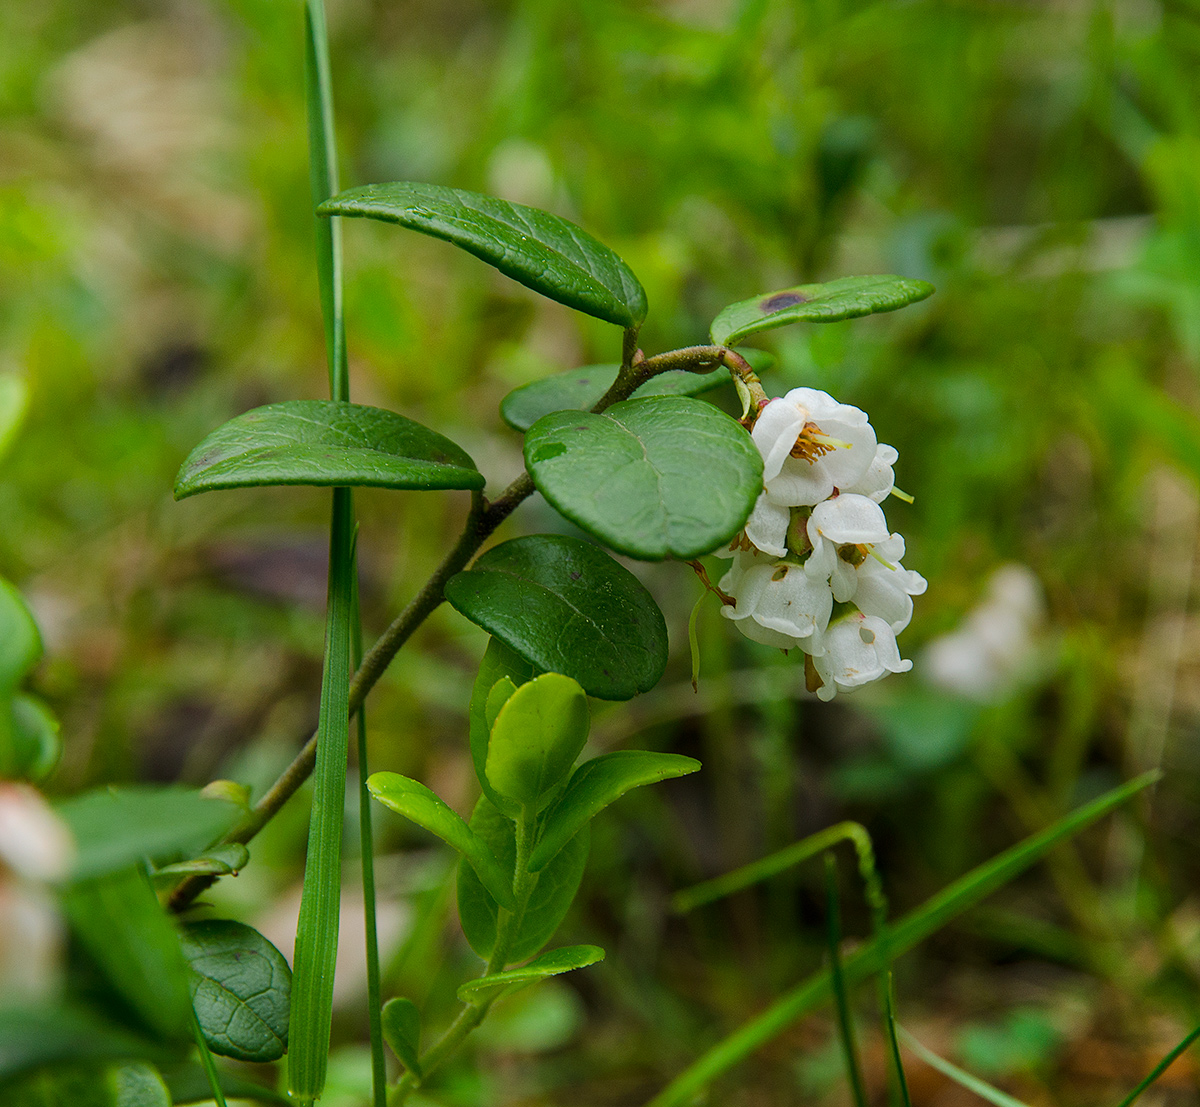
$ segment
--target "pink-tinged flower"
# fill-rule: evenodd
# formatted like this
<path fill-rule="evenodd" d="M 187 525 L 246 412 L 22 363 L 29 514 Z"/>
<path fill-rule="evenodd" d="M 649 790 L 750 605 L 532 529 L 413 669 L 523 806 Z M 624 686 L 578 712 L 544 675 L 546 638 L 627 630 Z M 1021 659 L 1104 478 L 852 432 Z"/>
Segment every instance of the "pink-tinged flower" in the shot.
<path fill-rule="evenodd" d="M 820 700 L 831 700 L 838 691 L 849 691 L 880 678 L 889 672 L 905 672 L 912 668 L 912 660 L 903 660 L 900 656 L 894 632 L 884 618 L 853 612 L 829 626 L 822 636 L 824 652 L 813 656 L 812 664 L 822 683 L 816 692 Z"/>
<path fill-rule="evenodd" d="M 828 583 L 811 579 L 800 565 L 761 556 L 754 551 L 735 553 L 732 566 L 719 583 L 720 588 L 735 599 L 736 606 L 723 606 L 721 614 L 735 622 L 745 636 L 763 644 L 783 649 L 800 648 L 810 653 L 821 650 L 820 635 L 827 625 L 832 609 L 833 599 Z"/>

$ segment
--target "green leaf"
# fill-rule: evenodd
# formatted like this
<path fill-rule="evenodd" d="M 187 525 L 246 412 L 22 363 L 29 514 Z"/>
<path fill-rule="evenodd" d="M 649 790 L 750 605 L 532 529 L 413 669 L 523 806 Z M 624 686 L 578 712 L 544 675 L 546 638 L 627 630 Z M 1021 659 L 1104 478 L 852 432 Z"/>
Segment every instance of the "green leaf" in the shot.
<path fill-rule="evenodd" d="M 588 966 L 603 960 L 605 956 L 604 950 L 594 945 L 580 945 L 559 948 L 543 954 L 520 968 L 509 970 L 466 982 L 458 990 L 458 998 L 465 1003 L 477 1003 L 498 989 L 502 990 L 514 985 L 523 985 Z"/>
<path fill-rule="evenodd" d="M 15 754 L 15 775 L 36 783 L 43 781 L 57 766 L 62 750 L 58 721 L 43 702 L 31 696 L 18 694 L 11 702 L 13 747 Z"/>
<path fill-rule="evenodd" d="M 368 217 L 398 224 L 459 246 L 527 287 L 568 306 L 623 327 L 637 327 L 647 315 L 646 295 L 636 276 L 619 256 L 574 224 L 547 212 L 476 193 L 429 184 L 399 182 L 366 186 L 345 191 L 318 207 L 318 214 Z"/>
<path fill-rule="evenodd" d="M 14 440 L 24 418 L 28 405 L 28 388 L 21 378 L 12 374 L 0 375 L 0 460 L 4 457 Z"/>
<path fill-rule="evenodd" d="M 504 676 L 496 683 L 488 694 L 485 710 L 485 720 L 489 735 L 501 710 L 516 691 L 518 686 L 509 677 Z"/>
<path fill-rule="evenodd" d="M 701 768 L 700 761 L 680 755 L 630 750 L 612 752 L 585 762 L 573 773 L 567 788 L 546 816 L 538 843 L 531 854 L 530 871 L 539 871 L 552 861 L 563 847 L 604 808 L 632 789 L 694 772 Z"/>
<path fill-rule="evenodd" d="M 383 1034 L 386 1042 L 407 1069 L 419 1079 L 423 1075 L 419 1061 L 420 1050 L 421 1014 L 415 1005 L 408 998 L 398 997 L 387 1001 L 382 1010 Z"/>
<path fill-rule="evenodd" d="M 207 850 L 201 855 L 189 860 L 168 865 L 158 868 L 151 874 L 153 879 L 175 880 L 182 876 L 195 875 L 210 875 L 221 876 L 235 874 L 248 864 L 250 857 L 248 847 L 239 843 L 228 843 Z"/>
<path fill-rule="evenodd" d="M 291 978 L 289 966 L 277 948 L 251 926 L 229 920 L 208 920 L 187 925 L 182 932 L 182 950 L 191 970 L 191 994 L 196 1016 L 208 1047 L 215 1053 L 245 1061 L 266 1062 L 279 1059 L 287 1048 Z"/>
<path fill-rule="evenodd" d="M 588 830 L 585 826 L 558 854 L 539 876 L 509 951 L 509 963 L 519 962 L 536 954 L 552 936 L 568 910 L 581 881 L 589 848 Z M 473 950 L 486 961 L 495 943 L 498 908 L 496 902 L 480 882 L 473 868 L 460 863 L 458 874 L 458 907 L 464 933 Z M 505 870 L 514 871 L 516 854 L 515 829 L 513 822 L 482 795 L 470 819 L 470 827 L 489 847 Z"/>
<path fill-rule="evenodd" d="M 589 728 L 589 713 L 585 693 L 576 681 L 551 671 L 512 691 L 499 710 L 491 730 L 484 772 L 495 790 L 505 797 L 536 811 L 547 802 L 554 788 L 570 770 L 583 748 Z M 503 680 L 496 687 L 503 691 Z"/>
<path fill-rule="evenodd" d="M 155 862 L 196 855 L 231 828 L 239 813 L 235 807 L 220 800 L 203 798 L 197 790 L 176 787 L 156 788 L 98 789 L 62 803 L 56 809 L 72 830 L 78 849 L 73 875 L 80 880 L 124 869 L 145 858 Z"/>
<path fill-rule="evenodd" d="M 158 1057 L 164 1055 L 163 1047 L 107 1022 L 82 1007 L 39 1004 L 34 1006 L 13 1006 L 0 1008 L 0 1081 L 7 1081 L 26 1071 L 45 1065 L 63 1066 L 71 1062 L 84 1062 L 92 1059 L 122 1057 Z"/>
<path fill-rule="evenodd" d="M 926 298 L 934 292 L 934 287 L 925 281 L 885 275 L 842 278 L 828 283 L 804 285 L 765 294 L 727 306 L 718 314 L 711 327 L 712 341 L 719 345 L 731 345 L 757 332 L 796 322 L 833 322 L 870 314 L 893 311 Z"/>
<path fill-rule="evenodd" d="M 1055 845 L 1078 832 L 1161 778 L 1161 773 L 1151 771 L 1072 812 L 956 880 L 858 950 L 843 963 L 845 982 L 855 984 L 887 968 L 893 961 L 1031 866 Z M 813 1010 L 831 996 L 831 978 L 827 971 L 809 977 L 723 1040 L 715 1044 L 648 1103 L 645 1107 L 678 1107 L 691 1102 L 705 1086 L 783 1031 L 789 1025 Z"/>
<path fill-rule="evenodd" d="M 212 1091 L 206 1074 L 200 1064 L 189 1063 L 163 1069 L 163 1075 L 174 1104 L 179 1105 L 212 1100 Z M 274 1104 L 288 1104 L 288 1099 L 271 1089 L 231 1075 L 227 1072 L 219 1072 L 219 1082 L 224 1093 L 228 1099 L 251 1100 Z"/>
<path fill-rule="evenodd" d="M 159 1072 L 151 1065 L 145 1062 L 130 1062 L 108 1068 L 105 1082 L 113 1107 L 173 1107 L 170 1094 Z"/>
<path fill-rule="evenodd" d="M 187 970 L 177 932 L 158 901 L 142 869 L 130 867 L 124 871 L 73 884 L 64 892 L 63 905 L 73 930 L 114 987 L 148 1027 L 167 1040 L 183 1040 L 190 1038 L 191 1012 Z"/>
<path fill-rule="evenodd" d="M 664 618 L 646 588 L 626 569 L 593 544 L 568 536 L 536 535 L 507 541 L 487 551 L 468 570 L 450 578 L 445 587 L 446 598 L 459 612 L 488 631 L 541 672 L 559 672 L 577 681 L 590 696 L 621 701 L 653 687 L 662 675 L 667 661 L 667 638 Z"/>
<path fill-rule="evenodd" d="M 392 411 L 344 402 L 297 400 L 263 406 L 237 417 L 211 432 L 189 455 L 175 480 L 175 499 L 213 490 L 263 486 L 296 485 L 335 487 L 364 486 L 422 490 L 483 488 L 484 478 L 468 455 L 449 439 Z"/>
<path fill-rule="evenodd" d="M 743 427 L 713 406 L 687 397 L 661 397 L 617 403 L 601 414 L 560 412 L 544 416 L 526 433 L 524 457 L 536 487 L 559 512 L 614 549 L 642 560 L 693 559 L 729 541 L 744 525 L 762 488 L 762 457 Z"/>
<path fill-rule="evenodd" d="M 505 799 L 496 793 L 486 775 L 485 769 L 492 719 L 488 718 L 487 706 L 492 690 L 499 681 L 508 678 L 516 687 L 530 680 L 535 674 L 533 667 L 496 637 L 491 637 L 474 684 L 469 709 L 469 736 L 473 765 L 483 792 L 500 810 L 514 817 L 519 813 L 519 806 Z"/>
<path fill-rule="evenodd" d="M 504 865 L 459 815 L 431 790 L 419 782 L 392 772 L 377 772 L 368 779 L 368 787 L 372 795 L 385 806 L 441 838 L 466 858 L 495 899 L 510 911 L 514 906 L 511 877 L 504 874 L 513 872 L 512 864 Z"/>
<path fill-rule="evenodd" d="M 11 693 L 42 655 L 42 641 L 35 622 L 20 594 L 12 584 L 0 577 L 0 696 Z"/>

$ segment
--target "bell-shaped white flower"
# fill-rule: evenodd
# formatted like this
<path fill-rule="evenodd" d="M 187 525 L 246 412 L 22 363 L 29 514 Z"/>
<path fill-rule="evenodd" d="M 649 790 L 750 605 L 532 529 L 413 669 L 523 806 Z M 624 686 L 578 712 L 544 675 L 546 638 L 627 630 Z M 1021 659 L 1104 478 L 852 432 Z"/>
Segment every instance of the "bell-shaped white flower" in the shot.
<path fill-rule="evenodd" d="M 752 640 L 782 649 L 801 648 L 810 653 L 822 650 L 820 633 L 825 630 L 832 611 L 833 597 L 828 583 L 810 578 L 799 565 L 764 557 L 753 551 L 739 552 L 734 555 L 733 565 L 718 584 L 720 588 L 735 599 L 736 606 L 723 606 L 721 614 L 737 623 L 739 630 Z"/>
<path fill-rule="evenodd" d="M 781 558 L 787 554 L 786 541 L 787 529 L 790 521 L 791 509 L 771 502 L 765 491 L 758 498 L 745 526 L 745 536 L 753 546 L 764 553 Z"/>
<path fill-rule="evenodd" d="M 865 496 L 847 493 L 831 498 L 815 506 L 807 524 L 807 531 L 813 550 L 805 565 L 805 571 L 811 578 L 830 580 L 834 597 L 839 602 L 846 602 L 854 597 L 858 581 L 855 566 L 866 554 L 864 550 L 856 560 L 849 560 L 839 555 L 839 546 L 870 546 L 887 541 L 889 537 L 888 527 L 882 510 L 877 503 Z"/>
<path fill-rule="evenodd" d="M 850 487 L 865 476 L 875 459 L 877 440 L 865 413 L 857 408 L 839 403 L 823 391 L 801 387 L 771 401 L 762 409 L 750 433 L 764 460 L 764 483 L 769 501 L 781 506 L 812 506 L 829 497 L 836 488 Z"/>
<path fill-rule="evenodd" d="M 814 654 L 812 663 L 822 682 L 816 693 L 821 700 L 830 700 L 839 691 L 848 691 L 880 678 L 888 672 L 898 673 L 910 670 L 913 662 L 901 659 L 894 633 L 888 623 L 881 618 L 854 612 L 829 626 L 822 636 L 823 654 Z"/>
<path fill-rule="evenodd" d="M 871 464 L 865 473 L 853 485 L 839 486 L 840 492 L 858 494 L 866 496 L 877 503 L 882 503 L 893 490 L 895 482 L 893 467 L 898 458 L 898 453 L 891 445 L 878 444 Z"/>
<path fill-rule="evenodd" d="M 881 617 L 889 623 L 894 634 L 902 631 L 911 620 L 913 608 L 912 596 L 924 594 L 928 582 L 916 571 L 904 569 L 900 563 L 905 553 L 904 539 L 899 535 L 894 533 L 886 540 L 873 546 L 869 554 L 856 569 L 857 582 L 854 593 L 854 603 L 864 615 Z"/>

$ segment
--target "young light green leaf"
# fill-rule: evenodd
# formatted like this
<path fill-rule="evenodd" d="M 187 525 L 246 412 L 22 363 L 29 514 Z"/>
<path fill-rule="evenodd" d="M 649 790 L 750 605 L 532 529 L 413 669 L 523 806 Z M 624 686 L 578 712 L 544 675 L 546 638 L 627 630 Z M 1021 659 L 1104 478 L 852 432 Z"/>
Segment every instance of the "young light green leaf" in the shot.
<path fill-rule="evenodd" d="M 700 761 L 681 755 L 629 750 L 605 754 L 586 762 L 575 771 L 565 791 L 546 815 L 539 840 L 530 857 L 530 871 L 539 871 L 550 863 L 564 846 L 604 808 L 632 789 L 694 772 L 701 768 Z"/>
<path fill-rule="evenodd" d="M 28 406 L 28 389 L 23 379 L 13 374 L 2 374 L 0 378 L 0 460 L 4 457 L 14 440 L 22 422 Z"/>
<path fill-rule="evenodd" d="M 485 710 L 485 719 L 489 735 L 501 710 L 508 701 L 517 690 L 517 686 L 510 677 L 504 676 L 496 683 L 488 694 Z"/>
<path fill-rule="evenodd" d="M 419 1010 L 410 999 L 398 997 L 387 1001 L 382 1010 L 382 1024 L 385 1041 L 408 1070 L 419 1078 L 423 1075 L 419 1061 L 420 1051 L 421 1019 Z"/>
<path fill-rule="evenodd" d="M 445 586 L 446 597 L 458 611 L 485 629 L 541 672 L 559 672 L 577 681 L 590 696 L 612 700 L 627 699 L 656 685 L 667 661 L 667 639 L 664 618 L 647 590 L 630 572 L 593 544 L 568 536 L 536 535 L 507 541 L 487 551 L 466 571 L 455 575 Z"/>
<path fill-rule="evenodd" d="M 194 856 L 231 828 L 239 813 L 237 808 L 221 800 L 203 798 L 198 790 L 175 787 L 101 788 L 58 804 L 57 811 L 72 831 L 78 849 L 73 874 L 76 879 L 85 879 L 121 870 L 146 858 L 155 863 L 183 856 Z"/>
<path fill-rule="evenodd" d="M 42 655 L 42 641 L 35 622 L 21 595 L 11 583 L 0 577 L 0 696 L 10 694 Z"/>
<path fill-rule="evenodd" d="M 15 757 L 15 775 L 36 783 L 47 778 L 57 765 L 63 749 L 58 721 L 42 701 L 31 696 L 18 693 L 10 703 L 12 744 Z"/>
<path fill-rule="evenodd" d="M 625 328 L 640 326 L 647 312 L 646 294 L 636 276 L 619 256 L 577 226 L 551 213 L 472 192 L 422 183 L 400 182 L 359 187 L 345 191 L 318 207 L 321 215 L 362 216 L 395 223 L 457 245 L 524 285 L 560 303 Z"/>
<path fill-rule="evenodd" d="M 1160 773 L 1151 771 L 1097 798 L 956 880 L 888 929 L 887 933 L 861 946 L 843 965 L 846 983 L 855 984 L 886 968 L 891 962 L 1035 863 L 1055 845 L 1086 827 L 1162 777 Z M 646 1107 L 677 1107 L 690 1102 L 710 1082 L 765 1044 L 796 1020 L 810 1012 L 831 996 L 831 981 L 828 971 L 813 975 L 781 997 L 775 1003 L 708 1050 L 648 1103 Z"/>
<path fill-rule="evenodd" d="M 1028 1107 L 1028 1105 L 946 1060 L 927 1048 L 903 1027 L 898 1025 L 897 1030 L 907 1046 L 929 1065 L 964 1088 L 997 1107 Z"/>
<path fill-rule="evenodd" d="M 130 867 L 122 871 L 71 885 L 63 895 L 63 904 L 72 929 L 110 982 L 147 1027 L 166 1040 L 185 1041 L 190 1037 L 191 1013 L 187 966 L 182 954 L 178 934 L 158 901 L 142 869 Z"/>
<path fill-rule="evenodd" d="M 510 910 L 514 907 L 511 878 L 504 873 L 512 871 L 511 864 L 506 869 L 480 837 L 439 797 L 423 784 L 393 772 L 378 772 L 369 777 L 368 787 L 372 795 L 387 807 L 441 838 L 466 858 L 494 899 Z"/>
<path fill-rule="evenodd" d="M 215 1053 L 245 1061 L 264 1062 L 276 1060 L 287 1050 L 291 972 L 282 954 L 254 928 L 229 920 L 208 920 L 187 925 L 182 934 L 182 949 L 191 969 L 190 983 L 195 1014 L 207 1045 Z"/>
<path fill-rule="evenodd" d="M 460 1000 L 466 1003 L 478 1003 L 494 992 L 516 985 L 522 985 L 585 967 L 603 960 L 605 956 L 604 950 L 594 945 L 578 945 L 559 948 L 546 952 L 522 967 L 471 980 L 460 986 L 457 993 Z"/>
<path fill-rule="evenodd" d="M 491 730 L 485 772 L 494 789 L 503 796 L 534 810 L 540 809 L 551 797 L 553 789 L 570 770 L 585 743 L 589 727 L 589 712 L 585 693 L 576 681 L 557 673 L 546 673 L 514 690 L 500 709 Z"/>
<path fill-rule="evenodd" d="M 336 487 L 364 486 L 422 490 L 483 488 L 484 479 L 469 456 L 451 440 L 399 414 L 382 409 L 344 402 L 299 400 L 266 405 L 237 417 L 210 433 L 187 457 L 176 479 L 174 492 L 176 500 L 207 491 L 246 487 L 288 485 Z"/>
<path fill-rule="evenodd" d="M 744 525 L 762 488 L 762 457 L 743 427 L 710 404 L 686 397 L 661 397 L 617 403 L 601 414 L 560 412 L 544 416 L 526 434 L 524 456 L 536 487 L 559 512 L 617 551 L 642 560 L 693 559 L 729 541 Z"/>
<path fill-rule="evenodd" d="M 509 680 L 515 687 L 528 681 L 536 674 L 533 667 L 496 637 L 490 637 L 474 684 L 469 707 L 469 739 L 473 765 L 482 790 L 496 807 L 514 818 L 519 812 L 519 806 L 505 799 L 495 792 L 486 775 L 485 769 L 489 737 L 494 716 L 488 716 L 487 705 L 494 687 L 503 679 Z"/>
<path fill-rule="evenodd" d="M 713 342 L 719 345 L 731 345 L 757 332 L 796 322 L 832 322 L 877 313 L 893 311 L 926 298 L 933 293 L 934 287 L 925 281 L 885 275 L 843 278 L 822 284 L 803 285 L 757 296 L 728 306 L 721 311 L 712 323 L 711 334 Z"/>
<path fill-rule="evenodd" d="M 545 868 L 539 877 L 509 950 L 508 963 L 520 962 L 536 954 L 552 936 L 568 910 L 581 881 L 589 848 L 588 830 L 584 826 Z M 457 884 L 459 913 L 465 935 L 473 950 L 486 961 L 495 945 L 498 910 L 496 902 L 482 884 L 471 866 L 460 863 Z M 515 828 L 513 822 L 482 795 L 472 815 L 470 827 L 492 851 L 506 871 L 514 870 L 516 854 Z"/>
<path fill-rule="evenodd" d="M 214 847 L 194 858 L 155 869 L 151 875 L 153 879 L 174 881 L 181 877 L 195 874 L 221 876 L 235 874 L 241 871 L 249 861 L 250 855 L 248 848 L 240 843 L 229 843 Z"/>

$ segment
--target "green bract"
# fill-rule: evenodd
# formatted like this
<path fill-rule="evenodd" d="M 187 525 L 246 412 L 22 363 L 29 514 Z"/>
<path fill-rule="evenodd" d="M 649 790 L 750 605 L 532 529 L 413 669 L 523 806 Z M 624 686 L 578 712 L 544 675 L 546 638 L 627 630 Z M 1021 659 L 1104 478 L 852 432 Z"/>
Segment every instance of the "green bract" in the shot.
<path fill-rule="evenodd" d="M 583 690 L 574 680 L 556 673 L 547 673 L 510 692 L 504 688 L 507 678 L 498 683 L 489 699 L 489 709 L 497 689 L 505 695 L 491 728 L 484 771 L 493 788 L 501 795 L 525 807 L 539 809 L 550 799 L 553 789 L 570 770 L 585 743 L 589 725 L 587 701 Z"/>
<path fill-rule="evenodd" d="M 344 191 L 318 207 L 321 215 L 363 216 L 396 223 L 457 245 L 535 291 L 578 310 L 623 327 L 637 327 L 647 315 L 646 295 L 636 276 L 619 256 L 573 223 L 542 210 L 459 189 L 411 182 L 369 185 Z"/>
<path fill-rule="evenodd" d="M 188 456 L 176 478 L 175 495 L 178 500 L 204 491 L 272 485 L 363 486 L 421 490 L 482 488 L 484 479 L 469 456 L 448 438 L 396 413 L 362 405 L 329 401 L 301 400 L 268 405 L 240 415 L 209 434 Z"/>
<path fill-rule="evenodd" d="M 544 416 L 526 433 L 525 461 L 539 491 L 566 517 L 619 552 L 647 560 L 698 558 L 730 540 L 744 525 L 762 488 L 762 457 L 749 436 L 737 422 L 707 403 L 685 397 L 661 397 L 617 403 L 601 414 L 560 412 Z"/>
<path fill-rule="evenodd" d="M 196 1017 L 208 1047 L 216 1053 L 246 1061 L 263 1062 L 277 1060 L 286 1051 L 289 1015 L 291 972 L 282 954 L 254 928 L 229 920 L 209 920 L 187 925 L 182 934 L 182 949 L 192 971 L 191 992 Z"/>
<path fill-rule="evenodd" d="M 925 281 L 886 275 L 843 278 L 822 284 L 803 285 L 760 295 L 728 306 L 721 311 L 711 325 L 712 341 L 719 345 L 732 345 L 754 333 L 796 322 L 832 322 L 875 313 L 892 311 L 926 298 L 933 293 L 934 287 Z"/>
<path fill-rule="evenodd" d="M 445 586 L 446 597 L 462 614 L 484 628 L 537 670 L 559 672 L 577 681 L 590 696 L 612 700 L 627 699 L 656 685 L 668 660 L 665 620 L 648 591 L 629 571 L 591 543 L 565 536 L 537 535 L 504 542 L 483 554 L 469 570 L 455 575 Z"/>

